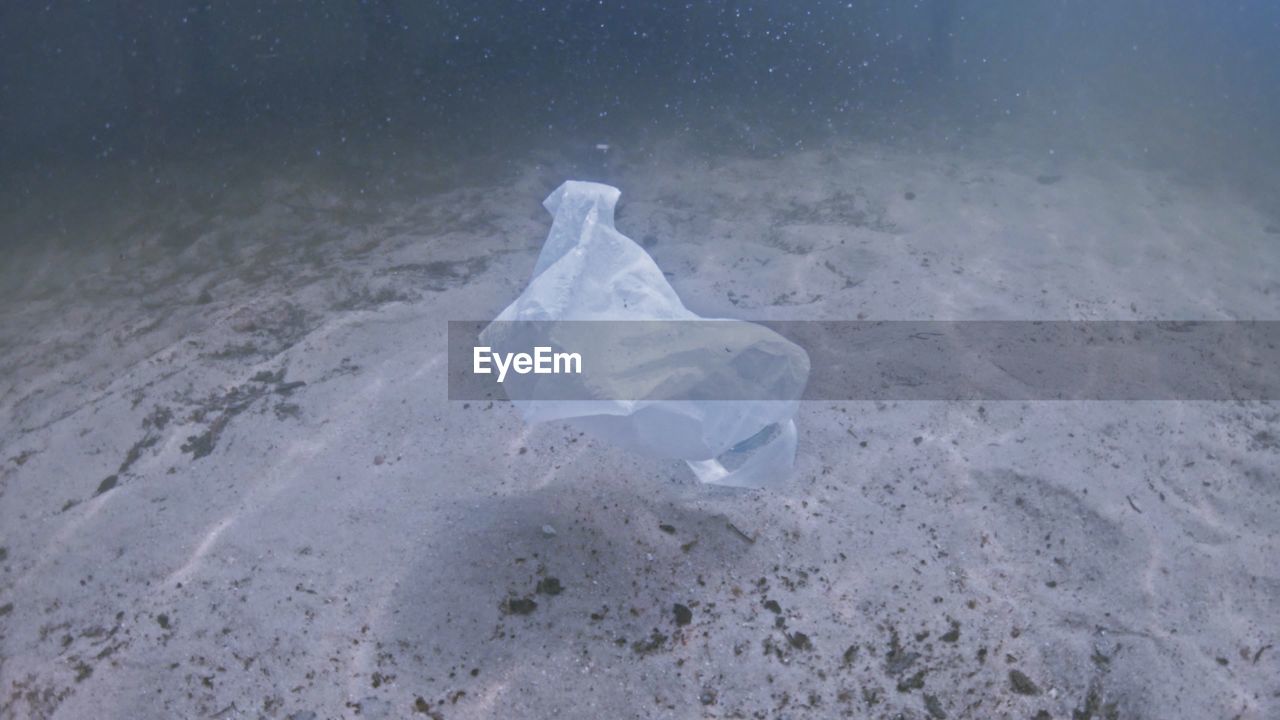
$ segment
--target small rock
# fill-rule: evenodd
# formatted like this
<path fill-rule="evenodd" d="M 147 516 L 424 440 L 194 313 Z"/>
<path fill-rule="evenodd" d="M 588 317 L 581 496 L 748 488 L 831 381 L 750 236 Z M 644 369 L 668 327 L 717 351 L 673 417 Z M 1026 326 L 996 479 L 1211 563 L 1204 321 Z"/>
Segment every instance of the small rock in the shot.
<path fill-rule="evenodd" d="M 557 534 L 555 528 L 550 525 L 543 525 L 541 529 L 542 533 L 545 537 L 555 537 Z"/>
<path fill-rule="evenodd" d="M 813 647 L 810 639 L 805 633 L 797 632 L 788 637 L 789 642 L 792 647 L 798 650 L 809 650 Z"/>
<path fill-rule="evenodd" d="M 643 656 L 661 650 L 669 638 L 660 632 L 655 628 L 647 639 L 633 642 L 631 646 L 633 651 L 637 654 Z"/>
<path fill-rule="evenodd" d="M 433 711 L 429 703 L 419 696 L 417 696 L 413 705 L 414 713 L 426 715 L 434 720 L 443 720 L 443 716 L 440 712 Z"/>
<path fill-rule="evenodd" d="M 1032 696 L 1041 694 L 1041 689 L 1026 675 L 1018 670 L 1014 669 L 1009 672 L 1009 677 L 1012 688 L 1015 693 Z"/>
<path fill-rule="evenodd" d="M 692 620 L 692 612 L 689 607 L 679 603 L 675 603 L 673 608 L 675 619 L 677 626 L 684 626 L 690 624 Z"/>
<path fill-rule="evenodd" d="M 268 370 L 264 370 L 257 373 L 250 379 L 252 382 L 265 383 L 278 383 L 283 382 L 285 371 L 282 369 L 277 372 L 273 372 Z"/>
<path fill-rule="evenodd" d="M 558 595 L 562 592 L 563 588 L 558 578 L 553 577 L 549 577 L 539 581 L 535 590 L 540 594 L 551 595 Z"/>
<path fill-rule="evenodd" d="M 946 720 L 947 714 L 941 703 L 935 695 L 929 694 L 924 695 L 925 706 L 930 716 L 936 720 Z"/>
<path fill-rule="evenodd" d="M 714 705 L 717 700 L 717 693 L 712 689 L 708 688 L 703 690 L 700 696 L 700 700 L 703 705 Z"/>
<path fill-rule="evenodd" d="M 900 692 L 905 693 L 916 690 L 924 688 L 926 671 L 921 669 L 913 675 L 906 679 L 898 682 L 896 688 Z"/>
<path fill-rule="evenodd" d="M 509 598 L 504 605 L 508 613 L 522 615 L 527 615 L 532 613 L 537 607 L 537 603 L 531 599 L 525 598 Z"/>
<path fill-rule="evenodd" d="M 856 661 L 859 649 L 857 644 L 853 644 L 846 649 L 843 655 L 843 661 L 846 666 Z"/>
<path fill-rule="evenodd" d="M 99 485 L 94 496 L 103 494 L 111 490 L 117 486 L 118 482 L 118 476 L 114 474 L 105 478 Z"/>

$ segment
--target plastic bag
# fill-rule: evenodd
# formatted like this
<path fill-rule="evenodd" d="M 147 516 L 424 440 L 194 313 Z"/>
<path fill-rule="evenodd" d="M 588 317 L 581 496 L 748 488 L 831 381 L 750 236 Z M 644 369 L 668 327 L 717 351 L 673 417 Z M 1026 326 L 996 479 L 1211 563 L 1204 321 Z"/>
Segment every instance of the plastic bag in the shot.
<path fill-rule="evenodd" d="M 617 188 L 597 183 L 569 181 L 559 187 L 542 203 L 555 218 L 526 290 L 480 334 L 486 345 L 528 347 L 528 338 L 513 338 L 530 326 L 537 327 L 542 341 L 580 351 L 593 360 L 585 377 L 572 379 L 578 388 L 589 385 L 592 400 L 554 390 L 544 379 L 528 380 L 522 392 L 507 391 L 528 422 L 564 421 L 589 434 L 649 456 L 685 460 L 701 482 L 740 487 L 760 487 L 786 479 L 794 462 L 797 436 L 793 418 L 810 369 L 806 351 L 765 327 L 743 321 L 701 318 L 686 308 L 647 251 L 614 228 L 614 207 L 621 193 Z"/>

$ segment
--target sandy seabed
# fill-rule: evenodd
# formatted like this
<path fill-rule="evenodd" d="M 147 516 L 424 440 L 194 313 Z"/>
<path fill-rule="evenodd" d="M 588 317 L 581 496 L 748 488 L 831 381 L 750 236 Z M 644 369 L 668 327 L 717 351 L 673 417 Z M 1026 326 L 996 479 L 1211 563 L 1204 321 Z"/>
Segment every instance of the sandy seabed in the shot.
<path fill-rule="evenodd" d="M 539 202 L 575 168 L 554 158 L 510 169 L 502 181 L 381 197 L 355 183 L 284 167 L 179 203 L 120 205 L 100 224 L 77 227 L 12 255 L 4 276 L 0 342 L 0 717 L 541 718 L 1276 718 L 1280 712 L 1280 415 L 1271 403 L 1150 402 L 804 403 L 796 473 L 780 490 L 735 492 L 698 487 L 682 464 L 633 457 L 557 425 L 525 427 L 510 405 L 446 400 L 445 321 L 490 318 L 522 289 L 550 222 Z M 1223 189 L 1104 159 L 1067 161 L 1045 155 L 916 153 L 881 145 L 844 145 L 760 158 L 701 158 L 674 145 L 642 158 L 584 148 L 579 169 L 622 188 L 618 229 L 645 245 L 690 308 L 703 315 L 764 319 L 1280 319 L 1280 224 Z"/>

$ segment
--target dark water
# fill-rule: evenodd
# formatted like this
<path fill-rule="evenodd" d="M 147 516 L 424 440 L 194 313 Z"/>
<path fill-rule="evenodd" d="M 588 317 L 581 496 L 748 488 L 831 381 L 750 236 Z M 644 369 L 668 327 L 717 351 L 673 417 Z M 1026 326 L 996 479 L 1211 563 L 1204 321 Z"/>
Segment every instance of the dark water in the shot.
<path fill-rule="evenodd" d="M 1280 265 L 1280 2 L 1274 0 L 798 0 L 496 2 L 490 0 L 0 0 L 0 718 L 829 718 L 1280 718 L 1280 574 L 1280 413 L 1275 412 Z M 449 401 L 448 321 L 487 322 L 523 300 L 547 238 L 599 242 L 617 197 L 594 187 L 558 227 L 539 203 L 567 179 L 606 181 L 622 190 L 617 229 L 636 241 L 625 263 L 584 263 L 572 289 L 547 281 L 529 302 L 617 311 L 639 296 L 706 317 L 805 322 L 815 365 L 795 420 L 768 415 L 715 460 L 695 459 L 703 428 L 746 428 L 721 407 L 703 417 L 599 425 L 596 439 L 558 420 L 529 425 L 493 391 Z M 632 342 L 624 369 L 661 390 L 685 383 L 677 362 L 740 367 L 709 343 L 662 354 L 658 342 Z M 733 475 L 778 484 L 750 493 L 704 485 Z"/>
<path fill-rule="evenodd" d="M 977 0 L 632 3 L 594 2 L 408 2 L 404 0 L 169 2 L 162 0 L 79 1 L 0 4 L 0 160 L 11 187 L 39 184 L 41 178 L 93 175 L 110 166 L 149 168 L 170 158 L 229 149 L 320 156 L 357 145 L 374 154 L 410 146 L 421 152 L 470 156 L 497 153 L 512 159 L 529 148 L 619 142 L 641 150 L 653 138 L 686 133 L 709 152 L 785 153 L 799 143 L 866 136 L 919 143 L 961 144 L 1015 122 L 1045 145 L 1107 154 L 1117 145 L 1154 162 L 1198 173 L 1214 172 L 1241 186 L 1257 188 L 1280 157 L 1280 5 L 1262 0 L 1227 3 L 1205 0 L 1053 1 Z"/>

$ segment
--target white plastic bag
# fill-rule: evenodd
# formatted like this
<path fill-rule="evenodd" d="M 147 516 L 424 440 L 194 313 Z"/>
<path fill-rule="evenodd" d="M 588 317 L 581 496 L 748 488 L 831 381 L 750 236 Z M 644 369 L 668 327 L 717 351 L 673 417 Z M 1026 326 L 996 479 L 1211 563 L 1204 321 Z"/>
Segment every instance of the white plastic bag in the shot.
<path fill-rule="evenodd" d="M 760 487 L 786 479 L 794 462 L 797 438 L 793 417 L 810 368 L 806 351 L 766 327 L 740 321 L 703 319 L 686 308 L 646 250 L 614 229 L 614 207 L 620 195 L 618 188 L 596 183 L 566 181 L 542 203 L 555 219 L 526 290 L 480 334 L 486 345 L 511 345 L 514 321 L 533 321 L 559 347 L 577 350 L 587 359 L 586 377 L 574 381 L 591 388 L 591 399 L 569 399 L 553 391 L 510 394 L 527 422 L 564 421 L 592 435 L 649 456 L 684 460 L 702 482 L 741 487 Z"/>

